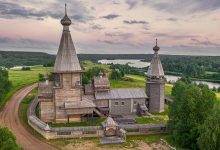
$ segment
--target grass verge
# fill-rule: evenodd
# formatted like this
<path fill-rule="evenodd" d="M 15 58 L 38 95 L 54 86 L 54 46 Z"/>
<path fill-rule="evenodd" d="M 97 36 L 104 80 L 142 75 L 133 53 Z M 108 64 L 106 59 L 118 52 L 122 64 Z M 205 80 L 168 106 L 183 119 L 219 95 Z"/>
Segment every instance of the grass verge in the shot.
<path fill-rule="evenodd" d="M 101 125 L 101 124 L 105 119 L 106 118 L 101 118 L 95 121 L 80 122 L 66 123 L 57 123 L 55 124 L 51 123 L 50 126 L 53 127 L 70 127 L 85 126 L 97 126 Z"/>
<path fill-rule="evenodd" d="M 34 89 L 24 98 L 19 107 L 19 116 L 20 120 L 25 128 L 32 134 L 36 137 L 42 140 L 45 140 L 43 136 L 41 135 L 31 127 L 28 123 L 27 113 L 28 107 L 31 102 L 34 98 L 37 92 L 37 88 Z"/>

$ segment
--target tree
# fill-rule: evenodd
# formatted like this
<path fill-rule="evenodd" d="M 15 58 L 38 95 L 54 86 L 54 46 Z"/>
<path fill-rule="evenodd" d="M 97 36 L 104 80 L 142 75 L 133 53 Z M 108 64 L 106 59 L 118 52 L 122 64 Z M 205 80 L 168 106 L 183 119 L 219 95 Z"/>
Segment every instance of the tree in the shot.
<path fill-rule="evenodd" d="M 39 81 L 44 81 L 44 74 L 39 73 L 38 75 Z"/>
<path fill-rule="evenodd" d="M 110 78 L 114 80 L 117 80 L 122 78 L 122 75 L 120 71 L 118 70 L 114 70 L 116 69 L 112 70 L 112 72 Z"/>
<path fill-rule="evenodd" d="M 198 139 L 198 144 L 200 149 L 203 150 L 219 150 L 220 148 L 220 103 L 218 103 L 213 109 L 211 113 L 209 115 L 205 121 L 203 125 L 202 124 L 199 130 L 200 136 Z"/>
<path fill-rule="evenodd" d="M 90 83 L 93 78 L 93 77 L 98 76 L 100 72 L 104 73 L 105 71 L 105 69 L 100 67 L 94 67 L 90 69 L 85 72 L 82 76 L 82 81 L 83 85 L 86 84 Z"/>
<path fill-rule="evenodd" d="M 21 149 L 16 143 L 16 139 L 14 135 L 6 128 L 0 128 L 0 150 L 21 150 Z"/>
<path fill-rule="evenodd" d="M 198 126 L 202 125 L 210 112 L 213 108 L 214 102 L 217 98 L 214 92 L 205 88 L 199 88 L 198 86 L 191 84 L 184 84 L 183 82 L 179 81 L 174 85 L 174 89 L 172 92 L 174 97 L 174 101 L 170 106 L 169 116 L 168 127 L 169 128 L 171 132 L 171 136 L 174 142 L 177 145 L 181 147 L 185 148 L 198 149 L 197 140 L 199 136 Z"/>
<path fill-rule="evenodd" d="M 186 88 L 186 84 L 181 80 L 178 80 L 175 84 L 175 85 L 172 89 L 171 94 L 173 97 L 177 97 L 180 96 L 182 91 Z"/>
<path fill-rule="evenodd" d="M 28 67 L 24 66 L 24 68 L 23 66 L 21 70 L 24 71 L 30 71 L 31 69 L 31 67 Z"/>
<path fill-rule="evenodd" d="M 8 71 L 4 69 L 3 70 L 0 66 L 0 100 L 4 98 L 4 97 L 10 89 L 12 86 L 12 84 L 9 80 Z"/>
<path fill-rule="evenodd" d="M 220 87 L 218 87 L 218 92 L 220 92 Z"/>

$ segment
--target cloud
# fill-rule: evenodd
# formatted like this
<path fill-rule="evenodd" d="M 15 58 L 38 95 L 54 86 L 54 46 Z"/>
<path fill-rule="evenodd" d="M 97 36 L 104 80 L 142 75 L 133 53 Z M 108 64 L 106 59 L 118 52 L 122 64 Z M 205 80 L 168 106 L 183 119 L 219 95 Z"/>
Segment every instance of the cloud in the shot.
<path fill-rule="evenodd" d="M 175 22 L 179 20 L 176 18 L 174 18 L 170 17 L 172 18 L 168 18 L 165 20 Z"/>
<path fill-rule="evenodd" d="M 55 48 L 57 47 L 57 43 L 50 42 L 37 40 L 33 39 L 24 38 L 16 39 L 4 37 L 0 37 L 0 46 L 4 47 L 10 45 L 10 47 L 19 48 L 31 48 L 29 49 L 33 48 L 42 49 L 47 49 L 51 47 Z"/>
<path fill-rule="evenodd" d="M 107 20 L 112 20 L 121 16 L 117 14 L 108 14 L 110 15 L 103 16 L 100 18 L 109 19 Z"/>
<path fill-rule="evenodd" d="M 56 19 L 61 19 L 64 15 L 64 7 L 63 3 L 57 2 L 49 4 L 48 4 L 40 9 L 35 9 L 27 7 L 25 7 L 21 5 L 16 3 L 6 2 L 0 2 L 0 18 L 11 19 L 18 18 L 33 19 L 40 20 L 44 20 L 44 18 L 50 17 Z M 77 1 L 73 1 L 70 3 L 70 7 L 68 4 L 68 14 L 70 18 L 77 22 L 84 22 L 89 21 L 95 19 L 95 17 L 89 15 L 89 11 L 81 2 Z"/>
<path fill-rule="evenodd" d="M 122 42 L 109 40 L 99 40 L 99 42 L 105 43 L 108 44 L 112 44 L 117 45 L 124 44 Z"/>
<path fill-rule="evenodd" d="M 105 28 L 103 26 L 96 24 L 94 26 L 93 24 L 91 28 L 95 30 L 103 30 Z"/>
<path fill-rule="evenodd" d="M 131 24 L 129 25 L 136 24 L 148 24 L 148 22 L 147 21 L 143 21 L 131 20 L 124 20 L 123 23 L 126 24 Z"/>
<path fill-rule="evenodd" d="M 156 1 L 142 0 L 143 4 L 154 8 L 160 11 L 164 11 L 170 13 L 186 14 L 198 12 L 211 11 L 213 11 L 220 8 L 220 1 L 218 0 L 197 0 L 199 1 L 193 0 L 188 0 L 183 2 L 179 0 L 165 1 L 160 0 Z"/>
<path fill-rule="evenodd" d="M 138 1 L 138 0 L 126 0 L 126 4 L 129 5 L 129 9 L 133 9 L 136 5 L 137 7 Z"/>
<path fill-rule="evenodd" d="M 219 47 L 220 45 L 220 44 L 215 43 L 208 40 L 209 39 L 204 40 L 200 40 L 195 38 L 192 38 L 191 41 L 192 41 L 191 44 L 197 46 L 210 46 Z"/>
<path fill-rule="evenodd" d="M 10 3 L 6 2 L 1 2 L 0 5 L 0 16 L 1 18 L 5 18 L 7 19 L 20 17 L 24 18 L 28 18 L 35 17 L 39 18 L 47 16 L 48 15 L 44 12 L 34 10 L 26 8 L 17 4 Z"/>
<path fill-rule="evenodd" d="M 174 39 L 189 39 L 198 37 L 200 36 L 194 35 L 175 35 L 168 33 L 158 33 L 154 34 L 156 33 L 150 33 L 153 35 L 153 34 L 157 37 L 160 38 L 158 37 L 162 37 Z"/>
<path fill-rule="evenodd" d="M 116 32 L 112 32 L 114 33 L 105 33 L 105 36 L 113 38 L 127 39 L 132 38 L 130 37 L 134 37 L 134 34 L 132 33 Z"/>

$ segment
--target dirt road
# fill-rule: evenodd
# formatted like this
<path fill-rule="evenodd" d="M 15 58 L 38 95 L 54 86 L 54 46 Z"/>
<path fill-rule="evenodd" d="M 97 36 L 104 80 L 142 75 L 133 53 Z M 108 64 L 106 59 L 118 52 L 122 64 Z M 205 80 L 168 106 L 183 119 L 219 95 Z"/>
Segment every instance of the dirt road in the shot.
<path fill-rule="evenodd" d="M 37 84 L 35 84 L 30 86 L 29 86 L 22 89 L 16 92 L 13 96 L 8 102 L 5 106 L 0 112 L 0 126 L 7 127 L 15 134 L 17 139 L 17 143 L 22 146 L 25 150 L 58 150 L 58 149 L 40 140 L 35 137 L 25 129 L 19 119 L 18 113 L 19 105 L 23 99 L 31 90 L 37 86 Z"/>

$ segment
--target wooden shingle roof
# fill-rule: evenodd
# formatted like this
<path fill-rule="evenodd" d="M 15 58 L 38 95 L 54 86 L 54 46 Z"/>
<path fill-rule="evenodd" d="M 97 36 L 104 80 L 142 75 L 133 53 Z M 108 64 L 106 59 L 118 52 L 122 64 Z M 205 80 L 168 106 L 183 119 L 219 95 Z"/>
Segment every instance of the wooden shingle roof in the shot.
<path fill-rule="evenodd" d="M 140 98 L 147 98 L 147 96 L 144 89 L 142 88 L 116 88 L 114 89 L 110 89 L 109 91 L 103 92 L 96 92 L 95 95 L 95 99 L 99 100 L 100 99 L 123 99 Z"/>
<path fill-rule="evenodd" d="M 63 31 L 60 43 L 59 49 L 57 54 L 55 63 L 53 72 L 57 73 L 70 72 L 82 72 L 78 58 L 76 52 L 72 39 L 69 29 L 69 25 L 71 24 L 71 20 L 69 18 L 69 20 L 67 19 L 68 17 L 66 13 L 64 17 L 61 22 L 61 23 L 63 26 Z M 67 22 L 68 20 L 68 24 Z"/>
<path fill-rule="evenodd" d="M 159 77 L 157 78 L 161 77 L 164 77 L 164 72 L 160 59 L 158 52 L 160 48 L 157 46 L 157 39 L 156 41 L 156 45 L 153 49 L 154 51 L 154 55 L 150 65 L 148 69 L 147 76 L 150 77 Z"/>

